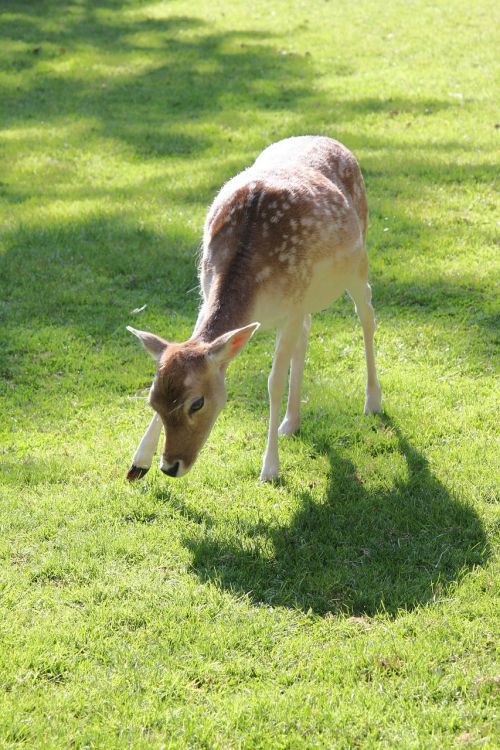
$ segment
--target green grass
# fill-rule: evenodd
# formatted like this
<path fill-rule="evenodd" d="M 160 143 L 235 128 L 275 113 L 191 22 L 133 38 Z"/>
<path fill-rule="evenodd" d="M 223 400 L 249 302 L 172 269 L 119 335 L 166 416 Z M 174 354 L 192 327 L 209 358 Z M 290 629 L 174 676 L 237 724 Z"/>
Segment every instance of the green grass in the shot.
<path fill-rule="evenodd" d="M 5 748 L 413 748 L 498 747 L 498 531 L 498 400 L 495 389 L 498 318 L 495 191 L 500 117 L 496 108 L 498 4 L 491 1 L 287 2 L 283 0 L 216 3 L 123 1 L 26 2 L 11 0 L 0 14 L 1 158 L 0 315 L 1 431 L 0 458 L 0 747 Z M 195 468 L 186 479 L 171 482 L 154 467 L 143 483 L 129 486 L 123 476 L 150 415 L 145 400 L 153 365 L 124 328 L 129 323 L 180 341 L 189 335 L 197 313 L 196 258 L 205 211 L 220 185 L 272 141 L 301 132 L 333 135 L 354 150 L 365 174 L 371 214 L 369 244 L 385 415 L 363 418 L 364 369 L 361 332 L 348 299 L 315 318 L 306 369 L 303 429 L 298 437 L 281 441 L 282 480 L 274 486 L 257 485 L 267 419 L 266 379 L 273 345 L 272 336 L 256 336 L 228 374 L 230 400 Z"/>

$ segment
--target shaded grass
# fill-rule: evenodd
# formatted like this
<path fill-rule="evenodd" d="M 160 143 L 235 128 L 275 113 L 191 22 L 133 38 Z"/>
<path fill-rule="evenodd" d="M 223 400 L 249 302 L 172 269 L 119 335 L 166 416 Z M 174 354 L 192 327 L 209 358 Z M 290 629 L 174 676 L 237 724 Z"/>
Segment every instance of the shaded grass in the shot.
<path fill-rule="evenodd" d="M 491 2 L 413 3 L 234 3 L 211 7 L 184 2 L 16 2 L 0 15 L 1 156 L 0 315 L 0 389 L 3 416 L 0 435 L 1 745 L 7 747 L 308 747 L 496 747 L 497 659 L 498 484 L 496 379 L 498 326 L 496 193 L 497 149 L 495 7 Z M 306 371 L 301 435 L 282 443 L 283 477 L 276 486 L 256 486 L 267 414 L 266 379 L 272 352 L 272 336 L 257 337 L 229 374 L 230 400 L 197 466 L 183 482 L 169 483 L 153 469 L 142 486 L 125 486 L 122 476 L 148 416 L 144 401 L 152 366 L 123 329 L 131 322 L 178 340 L 189 336 L 197 310 L 196 257 L 206 207 L 221 184 L 274 139 L 308 131 L 336 136 L 356 152 L 366 177 L 371 212 L 369 242 L 386 415 L 362 418 L 363 356 L 360 330 L 347 299 L 315 318 Z"/>
<path fill-rule="evenodd" d="M 353 463 L 330 447 L 330 434 L 315 437 L 308 457 L 312 463 L 325 452 L 330 464 L 324 500 L 319 504 L 312 491 L 300 491 L 296 512 L 285 524 L 256 522 L 247 527 L 245 519 L 238 526 L 238 537 L 229 531 L 229 539 L 220 538 L 212 528 L 186 543 L 194 554 L 193 564 L 204 580 L 212 578 L 232 591 L 249 592 L 252 599 L 275 605 L 284 605 L 324 614 L 337 611 L 358 615 L 373 615 L 382 611 L 390 615 L 433 599 L 476 564 L 481 564 L 487 556 L 486 540 L 480 520 L 472 509 L 454 499 L 432 474 L 424 457 L 414 450 L 387 416 L 372 428 L 377 437 L 368 435 L 364 445 L 374 461 L 391 466 L 396 475 L 392 486 L 379 485 L 375 490 L 365 488 L 366 479 L 358 474 Z M 345 446 L 353 443 L 357 438 L 350 433 L 337 442 Z M 407 466 L 400 466 L 402 457 Z"/>

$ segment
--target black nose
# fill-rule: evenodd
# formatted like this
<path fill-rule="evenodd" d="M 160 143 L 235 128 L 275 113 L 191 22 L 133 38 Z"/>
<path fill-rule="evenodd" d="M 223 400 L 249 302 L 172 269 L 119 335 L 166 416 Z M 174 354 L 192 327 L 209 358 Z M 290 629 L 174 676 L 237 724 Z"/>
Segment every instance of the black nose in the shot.
<path fill-rule="evenodd" d="M 180 465 L 179 461 L 177 461 L 174 465 L 167 469 L 161 469 L 163 473 L 169 476 L 174 477 L 176 476 Z"/>

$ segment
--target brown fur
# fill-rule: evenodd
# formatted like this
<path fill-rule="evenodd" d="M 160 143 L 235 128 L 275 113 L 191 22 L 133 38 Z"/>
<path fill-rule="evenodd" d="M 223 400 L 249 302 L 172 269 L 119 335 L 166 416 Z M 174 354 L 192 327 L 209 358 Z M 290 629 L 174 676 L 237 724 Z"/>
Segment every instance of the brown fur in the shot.
<path fill-rule="evenodd" d="M 367 222 L 367 205 L 363 179 L 356 159 L 343 145 L 329 138 L 310 138 L 304 137 L 275 144 L 264 151 L 254 165 L 227 183 L 215 200 L 206 220 L 201 276 L 208 286 L 214 281 L 207 303 L 205 327 L 199 333 L 206 340 L 227 330 L 226 321 L 233 320 L 232 326 L 243 325 L 252 318 L 251 311 L 255 298 L 263 288 L 275 290 L 280 296 L 288 296 L 298 303 L 306 291 L 316 262 L 329 257 L 343 272 L 347 263 L 359 263 L 364 251 Z M 216 306 L 224 299 L 225 316 Z M 357 253 L 353 250 L 359 240 Z"/>
<path fill-rule="evenodd" d="M 191 414 L 189 410 L 191 402 L 203 395 L 207 403 L 217 402 L 219 398 L 213 380 L 210 376 L 210 367 L 207 357 L 208 345 L 190 341 L 183 344 L 170 344 L 163 353 L 159 363 L 157 374 L 150 393 L 149 403 L 161 417 L 165 427 L 166 438 L 163 455 L 170 464 L 181 458 L 188 467 L 194 462 L 199 451 L 212 426 L 214 420 L 207 409 Z"/>

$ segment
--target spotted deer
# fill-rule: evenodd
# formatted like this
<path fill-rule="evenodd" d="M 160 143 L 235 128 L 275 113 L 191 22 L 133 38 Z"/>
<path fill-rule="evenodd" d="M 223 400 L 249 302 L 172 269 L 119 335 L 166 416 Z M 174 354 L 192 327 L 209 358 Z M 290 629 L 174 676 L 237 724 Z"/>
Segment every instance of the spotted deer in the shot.
<path fill-rule="evenodd" d="M 347 290 L 353 301 L 363 329 L 367 374 L 365 413 L 378 412 L 381 404 L 381 391 L 377 376 L 374 351 L 375 320 L 371 300 L 366 249 L 367 209 L 364 182 L 356 159 L 344 145 L 328 137 L 306 136 L 285 139 L 266 148 L 251 166 L 225 184 L 213 202 L 205 222 L 200 272 L 202 303 L 192 336 L 184 343 L 171 343 L 156 335 L 129 327 L 157 362 L 157 371 L 148 397 L 155 414 L 134 455 L 127 479 L 140 479 L 149 470 L 164 425 L 165 441 L 160 468 L 168 476 L 181 477 L 192 467 L 226 401 L 225 375 L 228 364 L 243 348 L 257 329 L 277 329 L 276 347 L 268 384 L 270 407 L 268 435 L 260 477 L 263 481 L 275 480 L 279 472 L 278 435 L 291 435 L 299 429 L 302 378 L 312 312 L 321 311 Z M 290 375 L 286 414 L 279 427 L 280 407 L 289 369 Z"/>

